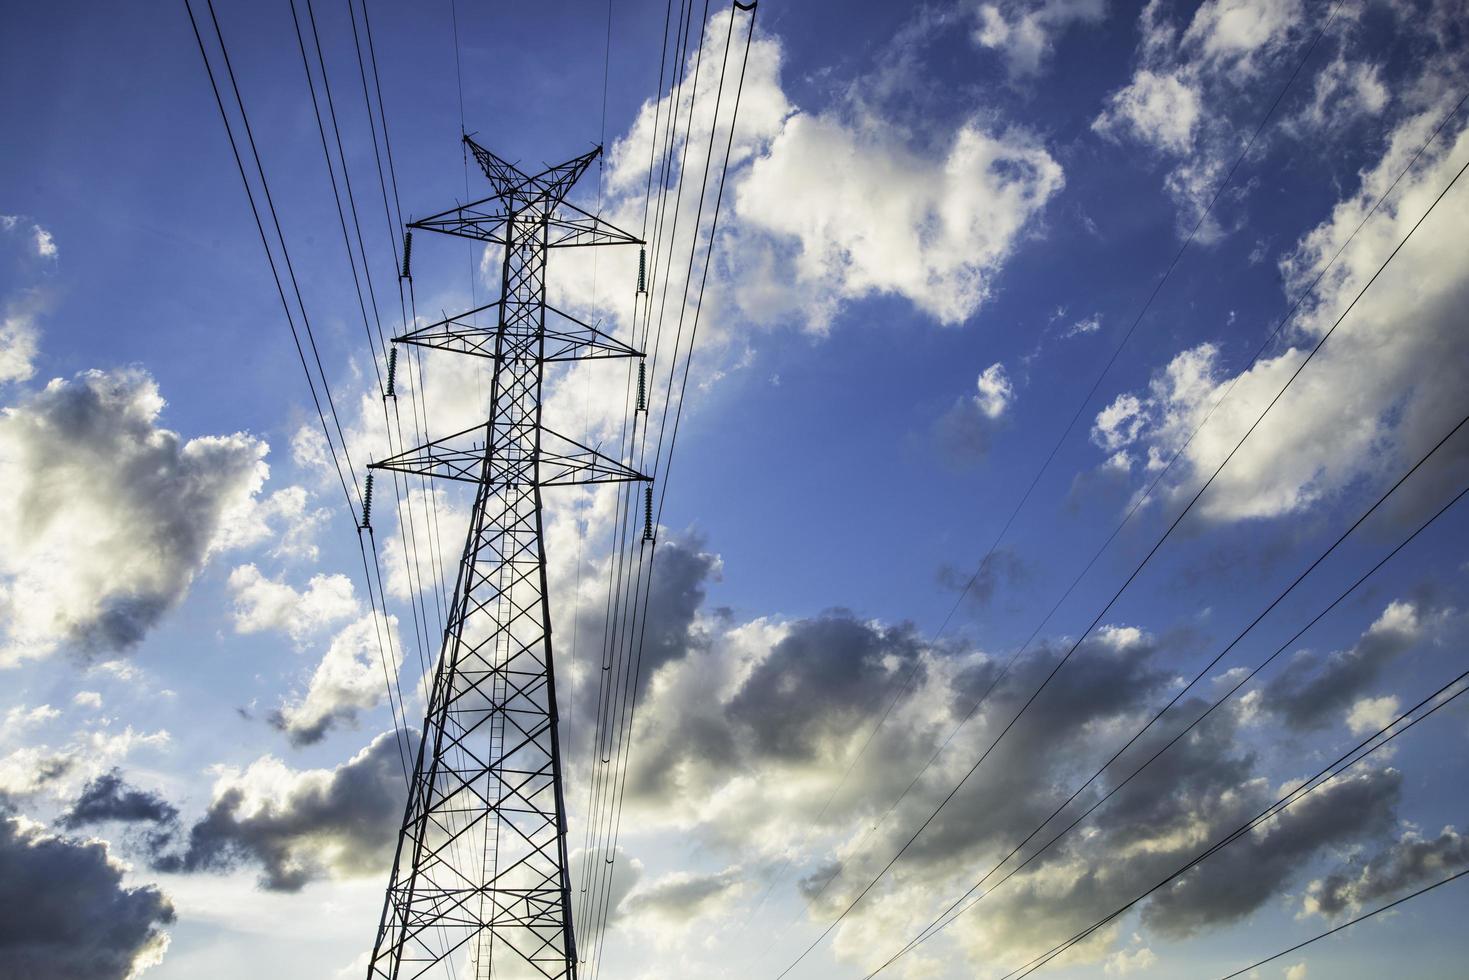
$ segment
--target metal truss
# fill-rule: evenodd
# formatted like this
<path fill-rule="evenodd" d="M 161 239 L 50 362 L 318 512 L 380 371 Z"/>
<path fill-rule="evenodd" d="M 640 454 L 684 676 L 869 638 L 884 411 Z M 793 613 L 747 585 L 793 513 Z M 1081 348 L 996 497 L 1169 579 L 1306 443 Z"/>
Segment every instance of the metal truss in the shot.
<path fill-rule="evenodd" d="M 496 193 L 482 201 L 414 223 L 410 226 L 504 244 L 501 299 L 399 337 L 397 341 L 486 358 L 492 364 L 491 415 L 485 423 L 373 464 L 377 468 L 475 483 L 477 491 L 441 653 L 437 660 L 412 782 L 368 975 L 369 980 L 406 980 L 445 970 L 450 977 L 573 979 L 578 975 L 566 847 L 566 825 L 542 521 L 542 487 L 648 480 L 633 469 L 541 425 L 541 392 L 545 363 L 585 358 L 641 356 L 638 351 L 545 304 L 545 266 L 549 247 L 640 242 L 637 238 L 565 203 L 564 197 L 601 149 L 530 176 L 465 137 Z M 494 311 L 494 327 L 480 328 L 474 318 Z"/>

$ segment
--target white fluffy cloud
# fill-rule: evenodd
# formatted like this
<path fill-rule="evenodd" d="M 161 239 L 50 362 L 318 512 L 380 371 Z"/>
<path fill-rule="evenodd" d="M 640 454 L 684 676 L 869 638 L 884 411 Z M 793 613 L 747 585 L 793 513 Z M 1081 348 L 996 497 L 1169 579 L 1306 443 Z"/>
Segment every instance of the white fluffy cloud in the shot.
<path fill-rule="evenodd" d="M 0 666 L 46 655 L 63 643 L 88 655 L 108 655 L 135 645 L 182 596 L 210 552 L 231 511 L 247 506 L 267 476 L 265 443 L 243 433 L 187 439 L 157 424 L 164 403 L 153 380 L 139 369 L 87 371 L 70 380 L 58 379 L 0 416 L 0 526 Z"/>
<path fill-rule="evenodd" d="M 1195 11 L 1187 27 L 1181 30 L 1173 21 L 1173 10 L 1161 0 L 1151 0 L 1140 15 L 1138 65 L 1128 83 L 1110 95 L 1092 125 L 1097 132 L 1118 140 L 1133 140 L 1157 151 L 1173 162 L 1164 184 L 1179 209 L 1179 232 L 1190 231 L 1203 214 L 1232 155 L 1238 152 L 1240 123 L 1232 112 L 1237 105 L 1252 105 L 1253 86 L 1258 86 L 1261 66 L 1297 43 L 1308 20 L 1315 16 L 1298 0 L 1206 0 Z M 1206 243 L 1224 234 L 1216 215 L 1200 225 L 1197 238 Z"/>
<path fill-rule="evenodd" d="M 1061 167 L 1035 138 L 1017 131 L 996 130 L 974 120 L 959 127 L 941 154 L 928 156 L 908 146 L 896 130 L 874 119 L 849 122 L 837 117 L 796 112 L 737 184 L 736 212 L 744 228 L 760 229 L 771 237 L 766 243 L 741 240 L 739 249 L 789 276 L 789 301 L 815 304 L 808 323 L 815 329 L 824 329 L 842 302 L 880 294 L 900 295 L 944 324 L 957 324 L 972 316 L 991 295 L 997 275 L 1022 234 L 1064 182 Z"/>
<path fill-rule="evenodd" d="M 1014 396 L 1014 390 L 1003 365 L 998 362 L 985 369 L 978 377 L 977 383 L 976 403 L 982 413 L 989 419 L 996 419 L 1003 415 Z"/>
<path fill-rule="evenodd" d="M 243 634 L 272 630 L 287 632 L 298 644 L 328 626 L 357 613 L 358 605 L 351 580 L 340 574 L 319 574 L 312 577 L 304 591 L 299 591 L 282 581 L 266 578 L 253 563 L 235 567 L 227 581 L 233 595 L 235 630 Z"/>
<path fill-rule="evenodd" d="M 36 318 L 43 305 L 40 295 L 33 292 L 7 304 L 0 322 L 0 384 L 27 380 L 34 375 L 34 362 L 38 353 L 39 332 L 36 325 Z"/>
<path fill-rule="evenodd" d="M 1107 107 L 1093 122 L 1093 129 L 1110 135 L 1131 134 L 1148 144 L 1176 153 L 1186 153 L 1191 147 L 1201 111 L 1201 95 L 1176 74 L 1160 74 L 1141 68 L 1127 86 L 1110 96 Z"/>
<path fill-rule="evenodd" d="M 1005 60 L 1012 76 L 1031 76 L 1039 72 L 1050 59 L 1057 36 L 1073 23 L 1098 23 L 1106 14 L 1106 0 L 1001 0 L 1001 2 L 981 2 L 974 6 L 975 24 L 970 35 L 977 46 L 997 51 Z"/>
<path fill-rule="evenodd" d="M 311 744 L 321 740 L 328 731 L 343 724 L 354 724 L 360 713 L 376 706 L 385 698 L 387 677 L 397 677 L 400 665 L 394 661 L 402 649 L 395 617 L 369 613 L 349 624 L 337 633 L 312 675 L 304 695 L 283 705 L 272 720 L 297 745 Z"/>
<path fill-rule="evenodd" d="M 1462 312 L 1469 300 L 1469 272 L 1457 257 L 1458 231 L 1469 222 L 1469 193 L 1459 186 L 1448 193 L 1221 474 L 1199 505 L 1204 514 L 1224 521 L 1294 513 L 1337 494 L 1358 479 L 1394 476 L 1441 438 L 1464 413 L 1463 378 L 1469 370 L 1469 345 L 1464 344 Z M 1131 459 L 1153 467 L 1179 449 L 1217 401 L 1220 406 L 1184 451 L 1177 485 L 1194 485 L 1227 455 L 1307 355 L 1448 184 L 1469 152 L 1469 128 L 1448 130 L 1424 156 L 1325 276 L 1288 334 L 1292 345 L 1241 373 L 1230 371 L 1218 347 L 1206 343 L 1179 353 L 1153 378 L 1146 391 L 1122 393 L 1096 417 L 1092 439 L 1109 454 L 1125 449 Z M 1361 188 L 1346 199 L 1281 262 L 1288 294 L 1299 295 L 1319 275 L 1443 116 L 1446 106 L 1439 103 L 1397 128 L 1382 158 L 1362 175 Z M 1457 440 L 1439 454 L 1463 460 L 1465 440 Z"/>

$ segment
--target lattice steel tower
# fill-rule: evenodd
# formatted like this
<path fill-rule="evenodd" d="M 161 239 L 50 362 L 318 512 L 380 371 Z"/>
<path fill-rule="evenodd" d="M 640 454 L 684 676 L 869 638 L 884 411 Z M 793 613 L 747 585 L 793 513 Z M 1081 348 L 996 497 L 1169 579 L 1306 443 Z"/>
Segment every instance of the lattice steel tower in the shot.
<path fill-rule="evenodd" d="M 567 861 L 566 827 L 542 519 L 542 487 L 647 480 L 628 467 L 542 425 L 542 382 L 546 364 L 585 358 L 638 357 L 640 352 L 545 303 L 545 271 L 550 248 L 640 243 L 639 239 L 566 202 L 565 196 L 602 149 L 530 176 L 465 137 L 464 141 L 494 188 L 490 197 L 411 223 L 414 228 L 500 244 L 504 250 L 500 299 L 394 339 L 399 342 L 486 358 L 492 366 L 490 418 L 481 425 L 383 460 L 375 468 L 476 483 L 475 501 L 440 656 L 436 664 L 417 759 L 368 977 L 410 980 L 445 964 L 450 976 L 576 978 L 577 972 Z"/>

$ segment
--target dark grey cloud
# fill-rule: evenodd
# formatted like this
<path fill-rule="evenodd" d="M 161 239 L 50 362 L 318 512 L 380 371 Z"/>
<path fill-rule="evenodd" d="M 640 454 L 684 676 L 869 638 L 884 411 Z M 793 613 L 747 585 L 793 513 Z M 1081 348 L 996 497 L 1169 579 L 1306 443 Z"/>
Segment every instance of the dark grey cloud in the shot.
<path fill-rule="evenodd" d="M 19 818 L 0 818 L 0 940 L 0 971 L 9 977 L 54 980 L 125 980 L 138 967 L 159 956 L 168 943 L 165 929 L 175 918 L 172 902 L 155 887 L 123 887 L 121 867 L 109 859 L 105 843 L 47 835 L 32 827 L 23 827 Z"/>
<path fill-rule="evenodd" d="M 403 775 L 396 738 L 391 732 L 380 735 L 354 758 L 330 772 L 309 771 L 296 774 L 292 785 L 282 794 L 263 799 L 254 796 L 248 773 L 220 791 L 203 818 L 191 826 L 181 852 L 159 856 L 155 864 L 160 870 L 182 872 L 219 871 L 249 864 L 261 868 L 260 884 L 268 890 L 294 892 L 315 879 L 380 873 L 390 860 L 405 802 Z"/>
<path fill-rule="evenodd" d="M 900 676 L 907 676 L 915 667 L 923 644 L 911 624 L 888 628 L 857 621 L 849 612 L 839 610 L 815 619 L 799 621 L 756 668 L 727 706 L 728 721 L 747 730 L 755 751 L 774 758 L 809 760 L 823 753 L 827 739 L 849 732 L 860 716 L 871 713 Z"/>
<path fill-rule="evenodd" d="M 699 536 L 667 534 L 659 541 L 651 578 L 636 694 L 640 701 L 662 668 L 708 646 L 708 638 L 696 622 L 707 593 L 707 584 L 718 575 L 719 557 L 706 551 Z M 600 601 L 584 605 L 577 612 L 577 655 L 583 664 L 610 662 L 611 670 L 587 670 L 585 681 L 572 690 L 562 686 L 566 698 L 574 698 L 571 713 L 576 720 L 568 726 L 563 715 L 562 735 L 573 757 L 589 756 L 597 720 L 622 700 L 624 687 L 602 688 L 615 679 L 626 686 L 626 662 L 619 662 L 615 653 L 606 658 L 608 620 L 606 606 Z M 629 650 L 626 625 L 621 640 L 623 651 Z M 558 657 L 566 656 L 566 647 L 558 648 Z M 625 611 L 617 617 L 625 623 Z"/>
<path fill-rule="evenodd" d="M 120 770 L 114 769 L 88 782 L 80 795 L 58 821 L 63 828 L 73 830 L 109 822 L 170 824 L 177 819 L 178 810 L 158 794 L 137 789 L 124 782 Z"/>
<path fill-rule="evenodd" d="M 960 398 L 933 422 L 932 437 L 935 448 L 943 460 L 955 466 L 969 465 L 981 461 L 988 455 L 996 433 L 1004 419 L 989 415 L 973 397 L 966 396 Z"/>
<path fill-rule="evenodd" d="M 1469 841 L 1452 827 L 1447 827 L 1436 838 L 1426 839 L 1416 833 L 1409 833 L 1372 856 L 1355 869 L 1343 868 L 1313 883 L 1306 900 L 1306 910 L 1330 917 L 1337 917 L 1389 898 L 1409 889 L 1442 878 L 1469 866 Z"/>
<path fill-rule="evenodd" d="M 987 607 L 1002 586 L 1014 586 L 1024 582 L 1027 575 L 1027 566 L 1012 549 L 1001 547 L 985 558 L 977 572 L 949 564 L 942 565 L 937 572 L 937 581 L 942 588 L 962 594 L 966 602 L 979 607 Z"/>
<path fill-rule="evenodd" d="M 1413 646 L 1420 639 L 1419 612 L 1411 603 L 1392 603 L 1372 626 L 1352 647 L 1322 656 L 1307 652 L 1296 654 L 1281 672 L 1261 689 L 1261 706 L 1275 715 L 1290 728 L 1298 730 L 1320 729 L 1341 721 L 1352 703 L 1376 682 L 1386 666 Z"/>
<path fill-rule="evenodd" d="M 1150 899 L 1143 915 L 1144 923 L 1170 937 L 1181 937 L 1241 920 L 1280 893 L 1317 855 L 1385 833 L 1392 827 L 1403 779 L 1397 770 L 1375 769 L 1337 780 L 1321 790 L 1307 795 L 1265 827 L 1265 832 L 1244 837 L 1217 853 L 1196 869 Z M 1211 831 L 1220 824 L 1211 820 Z"/>

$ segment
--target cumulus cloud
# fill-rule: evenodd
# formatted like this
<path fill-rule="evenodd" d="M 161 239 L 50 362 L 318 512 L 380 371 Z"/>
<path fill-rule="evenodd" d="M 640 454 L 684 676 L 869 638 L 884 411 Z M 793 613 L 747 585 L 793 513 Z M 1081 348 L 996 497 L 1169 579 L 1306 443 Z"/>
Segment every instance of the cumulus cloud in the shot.
<path fill-rule="evenodd" d="M 70 980 L 129 980 L 160 961 L 170 941 L 165 928 L 175 921 L 174 909 L 169 899 L 154 886 L 124 887 L 124 867 L 109 855 L 106 843 L 98 840 L 83 841 L 50 834 L 25 818 L 5 817 L 0 818 L 0 907 L 7 909 L 0 921 L 0 949 L 8 974 Z"/>
<path fill-rule="evenodd" d="M 1260 705 L 1275 714 L 1291 729 L 1308 730 L 1345 720 L 1355 728 L 1381 713 L 1383 705 L 1354 705 L 1359 695 L 1382 674 L 1387 665 L 1420 641 L 1425 631 L 1415 604 L 1407 602 L 1392 602 L 1352 647 L 1321 657 L 1307 651 L 1299 653 L 1261 690 Z M 1384 723 L 1394 717 L 1393 712 L 1383 719 Z"/>
<path fill-rule="evenodd" d="M 22 743 L 0 758 L 0 794 L 18 799 L 42 794 L 69 802 L 79 791 L 82 783 L 99 777 L 138 750 L 162 750 L 170 744 L 171 737 L 165 729 L 146 733 L 128 726 L 121 731 L 111 731 L 104 720 L 86 730 L 74 732 L 68 741 L 56 748 L 32 732 L 34 728 L 50 717 L 56 717 L 55 709 L 44 707 L 26 712 L 16 709 L 6 715 L 6 741 Z"/>
<path fill-rule="evenodd" d="M 264 756 L 243 770 L 222 769 L 207 814 L 190 828 L 182 851 L 160 856 L 155 865 L 162 871 L 183 872 L 225 871 L 242 865 L 260 868 L 260 885 L 268 890 L 296 892 L 314 879 L 381 875 L 390 862 L 406 797 L 397 737 L 392 732 L 381 734 L 349 761 L 333 769 L 294 770 L 273 756 Z"/>
<path fill-rule="evenodd" d="M 266 478 L 266 444 L 243 433 L 186 440 L 157 424 L 164 403 L 153 380 L 138 369 L 85 372 L 70 380 L 58 379 L 0 415 L 0 481 L 8 488 L 0 501 L 0 665 L 45 656 L 63 643 L 86 656 L 106 656 L 132 648 L 182 597 L 205 560 L 229 512 L 247 504 Z"/>
<path fill-rule="evenodd" d="M 996 130 L 974 120 L 959 127 L 940 156 L 927 156 L 904 143 L 896 131 L 873 120 L 851 123 L 834 116 L 796 112 L 736 184 L 736 213 L 743 227 L 758 228 L 770 236 L 766 243 L 739 242 L 742 251 L 750 249 L 795 272 L 788 301 L 816 302 L 808 324 L 823 331 L 842 302 L 880 294 L 898 294 L 944 324 L 958 324 L 972 316 L 991 295 L 998 273 L 1023 233 L 1064 183 L 1061 167 L 1035 138 L 1018 131 Z"/>
<path fill-rule="evenodd" d="M 673 827 L 703 851 L 737 858 L 740 879 L 759 883 L 789 856 L 814 921 L 830 921 L 877 874 L 1038 686 L 1069 643 L 1042 644 L 999 679 L 1003 661 L 962 644 L 931 646 L 909 626 L 877 624 L 838 610 L 811 619 L 734 621 L 727 613 L 694 616 L 698 644 L 661 666 L 640 703 L 627 788 L 627 816 L 651 836 Z M 873 934 L 908 936 L 1042 820 L 1094 762 L 1100 763 L 1178 683 L 1167 663 L 1175 641 L 1116 624 L 1089 639 L 968 783 L 836 931 L 832 947 L 839 958 L 862 968 L 874 966 Z M 945 934 L 951 953 L 975 964 L 1034 953 L 1145 889 L 1278 796 L 1241 726 L 1248 715 L 1255 733 L 1259 716 L 1237 707 L 1216 712 L 1064 840 Z M 1393 769 L 1371 769 L 1329 784 L 1140 906 L 1141 939 L 1119 947 L 1112 929 L 1076 953 L 1116 976 L 1152 963 L 1149 935 L 1173 939 L 1245 920 L 1289 889 L 1325 856 L 1348 851 L 1392 828 L 1403 781 Z M 1206 702 L 1189 697 L 1133 749 L 1135 761 L 1151 756 L 1184 720 L 1196 717 Z M 971 706 L 993 686 L 979 711 L 891 816 L 883 813 Z M 910 687 L 839 792 L 838 781 L 900 683 Z M 1405 616 L 1394 611 L 1362 640 L 1364 646 L 1382 643 Z M 1127 772 L 1109 773 L 1088 794 L 1104 792 Z"/>
<path fill-rule="evenodd" d="M 1296 47 L 1313 15 L 1300 0 L 1208 0 L 1196 8 L 1186 28 L 1174 23 L 1171 8 L 1161 0 L 1151 0 L 1139 18 L 1138 65 L 1128 83 L 1110 95 L 1093 123 L 1093 130 L 1112 139 L 1134 141 L 1153 149 L 1173 164 L 1164 185 L 1178 207 L 1180 233 L 1193 229 L 1223 175 L 1230 155 L 1238 151 L 1236 106 L 1254 113 L 1260 69 L 1278 54 Z M 1206 242 L 1218 239 L 1224 232 L 1215 215 L 1199 227 L 1198 238 Z"/>
<path fill-rule="evenodd" d="M 1462 342 L 1462 310 L 1469 301 L 1469 271 L 1452 257 L 1456 232 L 1469 221 L 1469 194 L 1449 193 L 1352 310 L 1255 433 L 1251 435 L 1200 502 L 1201 513 L 1220 520 L 1273 517 L 1300 511 L 1341 493 L 1358 481 L 1393 478 L 1436 442 L 1462 417 L 1462 378 L 1469 369 L 1469 346 Z M 1109 454 L 1121 450 L 1152 465 L 1176 452 L 1217 402 L 1219 407 L 1184 451 L 1174 487 L 1194 485 L 1228 454 L 1299 365 L 1447 185 L 1469 150 L 1469 128 L 1449 129 L 1427 152 L 1332 267 L 1329 262 L 1444 116 L 1441 103 L 1398 126 L 1380 160 L 1362 174 L 1360 189 L 1346 198 L 1281 261 L 1288 294 L 1300 296 L 1318 275 L 1329 270 L 1293 325 L 1287 347 L 1245 371 L 1231 370 L 1218 347 L 1206 343 L 1178 353 L 1141 392 L 1125 392 L 1097 416 L 1092 438 Z M 1418 499 L 1432 499 L 1437 489 L 1458 481 L 1469 451 L 1461 438 L 1439 452 L 1446 459 L 1407 490 Z"/>
<path fill-rule="evenodd" d="M 697 919 L 729 909 L 744 885 L 744 877 L 738 867 L 733 867 L 714 872 L 673 872 L 633 888 L 616 908 L 619 919 L 631 920 L 640 928 L 682 929 Z"/>
<path fill-rule="evenodd" d="M 1358 869 L 1344 869 L 1312 882 L 1303 901 L 1302 915 L 1319 915 L 1330 918 L 1342 917 L 1416 887 L 1447 876 L 1469 865 L 1469 842 L 1450 825 L 1435 838 L 1426 838 L 1416 831 L 1407 832 L 1389 846 L 1363 861 Z"/>
<path fill-rule="evenodd" d="M 1185 152 L 1191 147 L 1201 112 L 1201 96 L 1174 74 L 1159 74 L 1145 69 L 1139 71 L 1128 85 L 1110 96 L 1107 107 L 1093 123 L 1093 129 L 1111 135 L 1130 134 L 1151 145 L 1177 153 Z"/>
<path fill-rule="evenodd" d="M 993 599 L 997 591 L 1004 586 L 1013 586 L 1026 578 L 1028 571 L 1027 565 L 1014 550 L 1007 547 L 999 547 L 985 557 L 977 572 L 946 564 L 940 567 L 937 577 L 941 586 L 963 595 L 966 600 L 980 607 L 987 606 Z"/>
<path fill-rule="evenodd" d="M 135 788 L 125 782 L 119 769 L 114 769 L 90 781 L 58 822 L 68 831 L 110 822 L 168 824 L 177 819 L 178 810 L 156 793 Z"/>
<path fill-rule="evenodd" d="M 349 624 L 336 634 L 312 675 L 304 695 L 288 701 L 271 716 L 271 723 L 285 733 L 294 746 L 318 743 L 330 730 L 345 725 L 355 725 L 360 713 L 377 706 L 385 698 L 385 675 L 397 677 L 396 651 L 402 650 L 396 617 L 370 613 Z"/>
<path fill-rule="evenodd" d="M 310 579 L 305 590 L 299 591 L 282 581 L 267 578 L 253 563 L 235 567 L 228 579 L 234 602 L 234 623 L 237 633 L 252 633 L 273 629 L 286 632 L 299 644 L 317 632 L 357 613 L 358 605 L 351 580 L 340 574 L 317 574 Z"/>
<path fill-rule="evenodd" d="M 971 33 L 972 40 L 978 46 L 996 51 L 1006 62 L 1012 76 L 1033 76 L 1046 66 L 1052 56 L 1056 37 L 1072 25 L 1097 23 L 1106 15 L 1106 0 L 1001 0 L 1001 2 L 982 2 L 974 6 L 975 23 Z"/>
<path fill-rule="evenodd" d="M 32 241 L 37 255 L 42 258 L 53 259 L 57 257 L 60 252 L 50 231 L 38 224 L 32 226 Z"/>
<path fill-rule="evenodd" d="M 7 303 L 0 321 L 0 384 L 27 380 L 35 373 L 34 365 L 39 349 L 39 331 L 36 320 L 46 304 L 41 293 L 33 291 Z"/>
<path fill-rule="evenodd" d="M 1015 397 L 1014 387 L 1002 363 L 996 362 L 978 375 L 974 394 L 957 400 L 934 424 L 941 451 L 955 459 L 975 459 L 983 457 L 988 451 L 993 433 Z"/>

